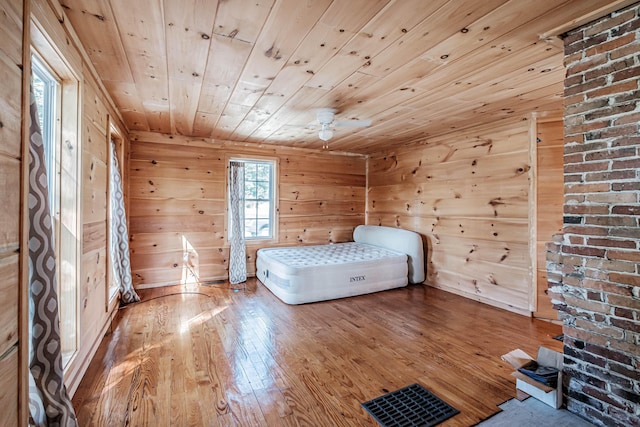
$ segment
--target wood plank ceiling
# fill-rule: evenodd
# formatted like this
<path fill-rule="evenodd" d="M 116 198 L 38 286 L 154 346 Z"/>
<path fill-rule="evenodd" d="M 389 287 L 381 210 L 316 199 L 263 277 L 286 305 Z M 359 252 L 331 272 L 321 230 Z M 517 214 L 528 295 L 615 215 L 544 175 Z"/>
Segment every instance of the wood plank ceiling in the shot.
<path fill-rule="evenodd" d="M 566 24 L 594 17 L 630 1 L 592 0 L 142 0 L 60 0 L 63 7 L 130 131 L 145 131 L 321 149 L 315 110 L 328 106 L 337 110 L 337 120 L 372 119 L 370 128 L 343 127 L 336 129 L 330 149 L 369 154 L 395 145 L 423 141 L 429 136 L 491 120 L 534 112 L 559 112 L 562 107 L 562 81 L 564 77 L 562 42 L 552 35 Z"/>

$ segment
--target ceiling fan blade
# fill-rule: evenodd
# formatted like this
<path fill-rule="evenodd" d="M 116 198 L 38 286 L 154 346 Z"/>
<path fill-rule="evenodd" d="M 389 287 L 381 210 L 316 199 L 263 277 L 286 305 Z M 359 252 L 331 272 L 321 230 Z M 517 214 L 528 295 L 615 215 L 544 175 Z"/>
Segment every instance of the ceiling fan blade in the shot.
<path fill-rule="evenodd" d="M 365 120 L 356 120 L 344 121 L 336 122 L 335 121 L 334 126 L 339 127 L 366 127 L 370 126 L 372 122 L 369 118 Z"/>

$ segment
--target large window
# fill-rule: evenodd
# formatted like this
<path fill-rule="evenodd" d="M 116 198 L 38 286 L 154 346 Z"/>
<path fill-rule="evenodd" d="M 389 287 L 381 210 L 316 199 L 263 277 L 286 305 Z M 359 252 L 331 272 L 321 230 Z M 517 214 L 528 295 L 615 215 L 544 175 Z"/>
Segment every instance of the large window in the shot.
<path fill-rule="evenodd" d="M 78 350 L 79 331 L 78 322 L 79 310 L 80 244 L 79 209 L 80 191 L 78 175 L 80 169 L 78 143 L 79 82 L 77 77 L 65 63 L 53 47 L 46 43 L 37 42 L 33 48 L 34 53 L 31 58 L 31 79 L 45 154 L 45 163 L 52 221 L 53 240 L 56 263 L 56 278 L 59 303 L 60 335 L 63 367 L 67 367 Z M 41 35 L 34 40 L 47 40 Z M 39 32 L 38 28 L 34 26 L 32 31 Z"/>
<path fill-rule="evenodd" d="M 245 188 L 244 197 L 244 231 L 245 239 L 249 240 L 256 239 L 274 239 L 275 231 L 275 173 L 275 161 L 265 160 L 232 159 L 235 161 L 240 161 L 244 163 L 245 167 L 245 177 L 244 184 Z M 231 230 L 231 218 L 229 218 L 229 230 Z"/>

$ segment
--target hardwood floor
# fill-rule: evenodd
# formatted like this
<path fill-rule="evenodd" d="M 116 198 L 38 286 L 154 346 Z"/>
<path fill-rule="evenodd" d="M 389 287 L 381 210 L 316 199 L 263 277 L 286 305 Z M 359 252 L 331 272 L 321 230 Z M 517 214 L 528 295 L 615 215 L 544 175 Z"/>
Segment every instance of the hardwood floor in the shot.
<path fill-rule="evenodd" d="M 234 291 L 227 285 L 191 287 L 170 287 L 140 291 L 142 302 L 120 310 L 114 322 L 111 334 L 105 337 L 73 399 L 80 426 L 297 426 L 378 426 L 359 404 L 385 393 L 418 382 L 462 412 L 440 425 L 445 426 L 470 426 L 498 411 L 497 405 L 515 396 L 515 387 L 510 368 L 499 357 L 516 347 L 535 355 L 539 344 L 561 351 L 563 344 L 550 338 L 562 332 L 559 326 L 517 315 L 438 290 L 420 285 L 363 296 L 298 306 L 289 306 L 280 301 L 255 279 L 249 279 L 245 289 Z"/>

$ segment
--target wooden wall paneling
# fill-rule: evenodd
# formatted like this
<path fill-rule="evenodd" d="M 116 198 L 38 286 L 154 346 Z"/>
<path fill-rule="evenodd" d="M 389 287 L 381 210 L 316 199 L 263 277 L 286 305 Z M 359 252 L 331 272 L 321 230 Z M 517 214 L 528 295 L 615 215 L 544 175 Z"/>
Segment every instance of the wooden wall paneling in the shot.
<path fill-rule="evenodd" d="M 468 98 L 482 100 L 478 106 L 486 104 L 490 101 L 487 97 L 499 93 L 490 81 L 496 78 L 494 72 L 482 73 L 498 61 L 504 62 L 504 56 L 509 56 L 508 64 L 513 69 L 501 71 L 500 82 L 509 81 L 503 74 L 522 78 L 528 78 L 527 83 L 532 87 L 537 87 L 538 83 L 532 83 L 531 72 L 522 72 L 529 69 L 537 73 L 546 70 L 541 76 L 545 81 L 558 83 L 562 81 L 562 77 L 556 78 L 546 71 L 548 66 L 530 66 L 530 60 L 554 61 L 554 68 L 562 69 L 561 56 L 557 54 L 562 51 L 562 46 L 554 46 L 551 50 L 544 43 L 540 43 L 533 54 L 530 48 L 538 43 L 537 36 L 528 43 L 523 41 L 514 46 L 513 31 L 473 52 L 460 51 L 470 43 L 457 43 L 455 51 L 441 53 L 447 56 L 447 60 L 440 60 L 440 49 L 446 47 L 447 41 L 439 44 L 435 52 L 427 51 L 423 57 L 416 59 L 385 78 L 384 82 L 372 85 L 360 92 L 361 99 L 374 99 L 377 106 L 386 106 L 403 98 L 407 105 L 417 108 L 423 112 L 437 111 L 440 118 L 452 115 L 442 111 L 442 107 L 438 104 L 440 99 L 459 100 L 460 86 L 463 82 L 464 91 L 469 92 Z M 447 72 L 437 68 L 432 71 L 428 80 L 421 78 L 425 72 L 425 60 L 438 55 L 437 64 L 442 67 L 446 67 Z M 390 127 L 395 129 L 394 135 L 398 134 L 395 123 L 413 120 L 409 112 L 388 122 Z M 438 94 L 436 98 L 430 97 L 423 99 L 413 94 L 417 87 L 425 91 Z M 396 101 L 382 102 L 378 99 L 381 90 L 393 97 L 400 97 Z M 547 28 L 547 20 L 538 18 L 527 25 L 536 25 L 536 28 Z M 452 43 L 462 36 L 475 33 L 470 25 L 466 33 L 456 33 L 451 39 Z M 413 80 L 407 79 L 411 72 L 411 67 L 417 64 L 418 71 Z M 383 127 L 375 126 L 376 136 L 385 131 Z M 485 41 L 492 39 L 490 34 L 484 35 L 477 39 Z M 388 78 L 397 79 L 399 87 L 389 83 Z M 509 87 L 517 87 L 519 91 L 523 91 L 523 85 L 514 84 Z M 475 88 L 479 95 L 472 95 L 468 90 Z M 365 136 L 373 130 L 365 130 L 358 134 Z M 526 17 L 528 15 L 516 10 L 512 12 Z M 506 8 L 498 8 L 496 12 L 504 13 Z M 354 111 L 350 105 L 349 110 L 357 115 L 357 107 Z M 405 101 L 412 98 L 416 98 L 412 104 Z M 456 106 L 448 109 L 455 114 Z M 489 32 L 493 31 L 494 26 L 489 26 Z M 401 87 L 413 89 L 402 91 Z M 372 116 L 369 108 L 368 118 Z M 477 24 L 479 28 L 487 27 Z M 375 107 L 369 104 L 366 108 Z M 412 80 L 416 87 L 411 86 Z M 426 119 L 422 113 L 422 120 Z"/>
<path fill-rule="evenodd" d="M 132 176 L 130 186 L 131 196 L 137 198 L 168 198 L 175 197 L 181 199 L 224 199 L 224 186 L 204 185 L 209 184 L 222 183 L 219 181 L 211 180 L 195 182 L 189 179 L 181 180 L 169 178 L 164 178 L 150 177 L 144 178 L 136 176 Z"/>
<path fill-rule="evenodd" d="M 145 287 L 183 283 L 191 270 L 196 271 L 197 280 L 201 282 L 226 279 L 228 275 L 228 244 L 225 239 L 226 185 L 226 160 L 229 156 L 248 157 L 270 157 L 278 160 L 279 168 L 278 180 L 279 210 L 278 235 L 275 241 L 249 243 L 247 249 L 248 274 L 255 274 L 256 251 L 261 247 L 303 243 L 308 244 L 346 241 L 351 240 L 354 227 L 364 222 L 365 178 L 365 157 L 332 154 L 306 150 L 254 146 L 228 142 L 186 138 L 147 133 L 136 133 L 131 136 L 136 142 L 132 144 L 130 172 L 132 268 L 136 287 Z"/>
<path fill-rule="evenodd" d="M 423 158 L 422 165 L 416 157 L 405 159 L 415 165 L 409 169 L 403 169 L 397 168 L 383 176 L 370 175 L 369 179 L 371 187 L 381 184 L 386 185 L 392 184 L 415 183 L 438 181 L 464 180 L 470 182 L 499 177 L 506 179 L 517 179 L 529 171 L 530 167 L 526 158 L 527 151 L 519 151 L 512 154 L 506 154 L 494 156 L 479 156 L 475 159 L 466 161 L 445 162 L 434 164 L 428 164 Z"/>
<path fill-rule="evenodd" d="M 83 143 L 82 150 L 89 153 L 99 161 L 106 164 L 108 157 L 108 145 L 106 141 L 108 137 L 105 132 L 106 128 L 101 127 L 101 123 L 95 124 L 90 117 L 85 116 L 83 122 Z"/>
<path fill-rule="evenodd" d="M 105 245 L 107 230 L 102 221 L 98 221 L 96 222 L 83 225 L 82 244 L 83 252 L 86 253 L 106 247 Z"/>
<path fill-rule="evenodd" d="M 106 283 L 106 247 L 102 245 L 99 249 L 83 252 L 82 263 L 81 292 L 80 293 L 81 309 L 82 341 L 86 343 L 92 342 L 92 337 L 87 335 L 94 333 L 91 327 L 104 324 L 105 309 L 104 292 L 104 287 Z M 96 227 L 105 228 L 105 223 L 101 221 Z"/>
<path fill-rule="evenodd" d="M 506 123 L 498 122 L 427 140 L 422 144 L 370 156 L 368 170 L 367 223 L 401 227 L 417 231 L 424 235 L 427 242 L 428 284 L 521 313 L 529 311 L 529 291 L 531 287 L 528 228 L 529 202 L 528 121 L 512 120 Z"/>
<path fill-rule="evenodd" d="M 280 200 L 297 201 L 321 200 L 324 198 L 331 200 L 339 200 L 343 201 L 347 200 L 359 201 L 364 202 L 366 190 L 361 186 L 354 185 L 346 186 L 342 186 L 336 185 L 329 188 L 323 187 L 319 187 L 314 184 L 284 183 L 280 185 Z"/>
<path fill-rule="evenodd" d="M 462 217 L 442 218 L 434 216 L 425 217 L 413 216 L 400 212 L 368 214 L 367 223 L 374 225 L 388 225 L 423 232 L 427 234 L 432 233 L 435 238 L 442 234 L 459 236 L 470 239 L 484 239 L 499 242 L 514 242 L 528 244 L 528 235 L 522 230 L 527 224 L 527 219 L 507 219 L 499 221 L 488 218 L 472 218 Z"/>
<path fill-rule="evenodd" d="M 182 139 L 174 141 L 170 139 L 166 144 L 147 142 L 153 138 L 153 134 L 148 133 L 140 134 L 138 138 L 134 138 L 135 142 L 131 146 L 131 160 L 154 161 L 182 162 L 182 167 L 187 168 L 193 168 L 199 163 L 205 163 L 204 167 L 218 165 L 222 165 L 224 156 L 217 152 L 210 150 L 204 150 L 201 148 L 215 148 L 216 146 L 209 144 L 190 146 L 182 142 Z M 195 163 L 187 165 L 183 163 L 190 160 Z M 168 135 L 161 138 L 171 138 Z M 130 171 L 133 175 L 134 170 Z"/>
<path fill-rule="evenodd" d="M 225 177 L 225 171 L 213 162 L 209 161 L 196 161 L 192 164 L 187 166 L 180 162 L 174 162 L 170 160 L 159 161 L 156 158 L 149 160 L 132 159 L 130 163 L 131 175 L 140 178 L 147 177 L 152 178 L 185 179 L 209 181 L 224 181 Z"/>
<path fill-rule="evenodd" d="M 315 73 L 320 68 L 330 59 L 353 37 L 358 35 L 362 27 L 384 7 L 388 0 L 356 0 L 348 3 L 333 2 L 322 16 L 296 48 L 286 64 L 269 85 L 266 91 L 256 103 L 253 109 L 231 135 L 231 139 L 243 139 L 258 129 L 269 117 L 271 111 L 276 111 L 286 103 Z M 359 10 L 357 14 L 349 13 L 349 10 Z"/>
<path fill-rule="evenodd" d="M 227 208 L 224 199 L 201 199 L 184 201 L 184 199 L 172 198 L 153 198 L 153 203 L 149 204 L 145 203 L 145 198 L 138 196 L 134 199 L 140 203 L 135 208 L 136 216 L 187 216 L 196 219 L 199 215 L 212 216 L 217 216 Z M 209 184 L 213 184 L 217 181 L 210 181 Z M 181 195 L 186 196 L 183 192 Z"/>
<path fill-rule="evenodd" d="M 455 272 L 487 282 L 497 287 L 511 289 L 526 294 L 529 292 L 531 280 L 529 276 L 528 265 L 524 267 L 512 267 L 509 262 L 489 262 L 471 259 L 467 254 L 459 256 L 452 255 L 441 251 L 442 247 L 434 244 L 434 252 L 430 258 L 430 262 L 437 266 L 437 271 L 446 270 L 444 271 Z M 507 252 L 503 250 L 502 253 Z"/>
<path fill-rule="evenodd" d="M 94 125 L 97 131 L 102 134 L 104 138 L 107 132 L 108 126 L 108 118 L 107 109 L 98 90 L 96 81 L 85 73 L 83 88 L 83 115 L 89 122 Z M 107 152 L 106 145 L 103 138 L 103 141 L 91 144 L 87 141 L 88 146 L 83 146 L 83 150 L 91 151 L 96 157 L 105 162 L 107 157 Z"/>
<path fill-rule="evenodd" d="M 26 412 L 24 418 L 19 412 L 18 390 L 18 385 L 21 381 L 18 376 L 20 369 L 20 359 L 17 347 L 12 347 L 8 352 L 0 355 L 0 383 L 3 387 L 0 393 L 0 405 L 2 405 L 3 411 L 2 419 L 0 419 L 0 426 L 5 427 L 12 427 L 18 425 L 25 425 L 20 421 L 23 417 L 26 421 Z"/>
<path fill-rule="evenodd" d="M 344 130 L 336 134 L 334 149 L 371 154 L 391 145 L 398 146 L 462 126 L 539 110 L 556 96 L 534 91 L 539 86 L 549 87 L 562 81 L 562 45 L 552 30 L 625 4 L 630 0 L 611 2 L 605 0 L 579 1 L 492 0 L 487 2 L 437 0 L 426 5 L 416 1 L 301 2 L 282 0 L 216 2 L 141 0 L 131 4 L 123 0 L 111 0 L 99 3 L 82 0 L 65 3 L 68 19 L 76 26 L 130 128 L 232 139 L 249 142 L 269 141 L 284 145 L 320 148 L 313 109 L 332 106 L 345 116 L 373 118 L 370 129 Z M 357 89 L 342 84 L 359 80 L 363 76 L 374 77 Z M 556 63 L 548 72 L 543 59 Z M 526 93 L 537 98 L 519 97 Z"/>
<path fill-rule="evenodd" d="M 532 18 L 536 20 L 529 11 L 534 7 L 540 12 L 545 13 L 557 7 L 561 2 L 550 2 L 544 3 L 534 0 L 515 1 L 508 1 L 464 27 L 467 31 L 457 31 L 433 49 L 426 52 L 422 57 L 431 61 L 441 62 L 448 62 L 460 58 L 477 49 L 485 47 L 489 44 L 493 46 L 499 46 L 504 45 L 504 36 L 518 30 L 522 26 L 526 24 L 531 25 Z M 510 44 L 509 49 L 515 49 L 514 44 L 519 43 L 535 42 L 536 40 L 520 39 Z M 543 24 L 543 20 L 538 19 L 539 24 Z M 441 59 L 442 55 L 447 55 L 446 59 Z M 494 47 L 493 51 L 501 50 Z"/>
<path fill-rule="evenodd" d="M 460 31 L 452 29 L 438 32 L 437 37 L 434 38 L 432 29 L 446 20 L 450 22 L 456 21 L 460 28 L 465 28 L 470 24 L 504 2 L 499 0 L 494 2 L 462 6 L 458 4 L 448 3 L 424 20 L 411 31 L 407 31 L 392 45 L 362 65 L 359 71 L 371 75 L 379 77 L 386 77 L 379 84 L 371 86 L 360 92 L 361 99 L 370 100 L 377 99 L 373 102 L 351 105 L 339 104 L 340 108 L 348 109 L 350 113 L 356 116 L 364 114 L 368 117 L 377 117 L 372 112 L 371 108 L 379 108 L 378 113 L 387 110 L 391 106 L 407 101 L 418 96 L 415 90 L 421 80 L 431 80 L 431 74 L 429 79 L 423 79 L 423 77 L 448 62 L 440 59 L 440 54 L 436 60 L 423 60 L 420 56 L 451 36 L 455 36 Z M 388 78 L 395 74 L 397 85 L 389 82 Z M 388 100 L 379 102 L 378 97 L 387 94 Z M 453 56 L 453 52 L 445 52 L 446 57 Z M 367 112 L 359 111 L 367 104 Z M 396 57 L 394 61 L 390 61 L 391 56 Z M 417 86 L 412 87 L 412 80 Z M 466 11 L 463 17 L 461 10 Z M 403 88 L 413 90 L 399 90 Z M 440 73 L 444 75 L 449 73 Z"/>
<path fill-rule="evenodd" d="M 3 197 L 3 202 L 0 206 L 0 253 L 7 255 L 18 250 L 20 238 L 20 194 L 15 190 L 20 187 L 20 170 L 21 164 L 20 160 L 0 154 L 0 168 L 1 186 Z M 12 136 L 10 133 L 6 136 Z"/>
<path fill-rule="evenodd" d="M 211 233 L 207 231 L 190 232 L 180 231 L 172 232 L 141 233 L 132 235 L 130 239 L 130 247 L 131 253 L 141 253 L 148 254 L 165 252 L 180 251 L 184 249 L 190 245 L 194 247 L 222 247 L 224 244 L 224 235 L 221 233 Z"/>
<path fill-rule="evenodd" d="M 15 95 L 20 91 L 22 84 L 22 73 L 17 64 L 21 62 L 13 62 L 10 57 L 3 54 L 0 57 L 0 77 L 3 83 L 0 87 L 0 112 L 3 125 L 0 129 L 2 139 L 2 143 L 0 147 L 0 154 L 12 158 L 16 159 L 20 157 L 20 149 L 21 121 L 20 117 L 21 107 L 21 98 Z"/>
<path fill-rule="evenodd" d="M 23 5 L 21 0 L 9 0 L 1 3 L 0 7 L 0 37 L 4 42 L 0 47 L 0 51 L 4 53 L 7 57 L 7 63 L 15 65 L 22 63 L 23 52 L 22 47 L 22 30 L 23 26 L 22 19 L 22 11 Z"/>
<path fill-rule="evenodd" d="M 328 198 L 324 200 L 313 200 L 305 201 L 299 200 L 295 201 L 285 200 L 281 200 L 280 205 L 280 214 L 307 216 L 328 213 L 342 215 L 357 214 L 361 212 L 364 200 L 354 200 L 338 201 Z"/>
<path fill-rule="evenodd" d="M 179 134 L 193 134 L 194 123 L 207 63 L 207 55 L 210 49 L 213 24 L 215 19 L 218 2 L 214 1 L 200 2 L 196 8 L 185 7 L 183 0 L 163 0 L 164 16 L 166 20 L 166 48 L 168 76 L 169 98 L 170 102 L 172 126 Z"/>
<path fill-rule="evenodd" d="M 23 122 L 21 121 L 22 109 L 23 74 L 19 67 L 23 64 L 22 39 L 22 6 L 15 3 L 3 2 L 0 6 L 3 42 L 0 64 L 0 77 L 3 82 L 0 92 L 0 138 L 2 142 L 0 150 L 0 193 L 2 197 L 0 208 L 0 275 L 2 279 L 0 286 L 0 391 L 0 403 L 3 409 L 3 415 L 0 425 L 11 426 L 21 424 L 18 411 L 23 411 L 26 404 L 24 400 L 26 385 L 22 378 L 22 373 L 26 374 L 27 358 L 27 348 L 20 334 L 28 331 L 24 322 L 27 318 L 24 297 L 26 293 L 24 286 L 26 275 L 20 273 L 20 266 L 26 266 L 26 262 L 20 262 L 19 252 L 27 240 L 21 233 L 21 226 L 25 223 L 21 216 L 21 206 L 23 199 L 21 179 L 28 163 L 24 163 L 20 160 L 23 154 L 21 140 Z"/>
<path fill-rule="evenodd" d="M 60 58 L 66 67 L 77 73 L 82 69 L 83 62 L 81 55 L 67 33 L 65 27 L 57 17 L 55 13 L 51 8 L 48 0 L 33 0 L 31 6 L 31 21 L 40 31 L 32 31 L 32 42 L 39 51 L 42 45 L 47 44 L 55 48 L 57 55 L 55 56 L 47 55 L 47 60 L 51 61 Z M 63 67 L 55 67 L 59 69 Z"/>
<path fill-rule="evenodd" d="M 295 109 L 281 108 L 276 112 L 271 114 L 256 131 L 252 134 L 252 138 L 268 143 L 270 142 L 272 136 L 280 140 L 296 141 L 296 147 L 308 148 L 314 145 L 318 148 L 316 138 L 318 130 L 315 126 L 315 121 L 313 127 L 301 128 L 298 123 L 301 122 L 308 124 L 316 118 L 314 114 L 317 107 L 313 107 L 319 103 L 322 105 L 333 105 L 333 102 L 328 102 L 320 101 L 326 96 L 328 96 L 328 92 L 321 88 L 301 87 L 288 101 L 297 107 Z M 308 141 L 303 137 L 313 135 L 313 142 Z"/>
<path fill-rule="evenodd" d="M 214 128 L 220 117 L 234 88 L 237 77 L 241 72 L 251 52 L 253 44 L 236 38 L 232 38 L 213 33 L 204 79 L 200 95 L 197 113 L 194 124 L 194 135 L 210 137 L 213 133 Z M 227 2 L 221 2 L 219 9 L 225 5 L 236 4 Z M 240 28 L 238 35 L 243 32 Z M 214 28 L 219 28 L 217 23 Z"/>
<path fill-rule="evenodd" d="M 560 14 L 559 22 L 556 27 L 550 29 L 540 36 L 543 38 L 557 36 L 602 17 L 607 15 L 612 12 L 620 10 L 629 5 L 635 3 L 635 0 L 613 0 L 598 4 L 594 7 L 587 2 L 580 2 L 573 7 L 570 14 L 567 14 L 567 11 L 561 11 L 567 15 Z"/>
<path fill-rule="evenodd" d="M 521 242 L 479 239 L 470 239 L 463 235 L 439 234 L 431 239 L 431 243 L 435 252 L 440 252 L 458 258 L 464 258 L 466 262 L 504 263 L 507 259 L 510 267 L 515 268 L 525 269 L 529 267 L 530 260 L 527 254 L 528 244 Z"/>
<path fill-rule="evenodd" d="M 228 281 L 228 265 L 226 262 L 217 264 L 211 263 L 206 264 L 197 260 L 200 262 L 197 266 L 193 266 L 186 262 L 182 262 L 176 266 L 167 267 L 161 268 L 157 265 L 149 269 L 135 269 L 133 272 L 133 283 L 137 289 L 142 289 L 175 284 L 195 284 L 206 285 L 213 282 Z M 247 274 L 255 275 L 255 260 L 253 265 L 249 265 L 247 269 Z M 253 248 L 248 247 L 247 252 L 248 260 Z M 225 253 L 227 254 L 225 261 L 228 259 L 228 248 Z M 196 260 L 192 259 L 192 263 Z"/>
<path fill-rule="evenodd" d="M 210 264 L 219 265 L 225 267 L 228 256 L 228 252 L 222 248 L 205 248 L 191 249 L 188 245 L 187 248 L 177 251 L 159 253 L 143 254 L 139 252 L 136 253 L 136 267 L 142 270 L 156 268 L 163 269 L 182 268 L 184 267 L 197 269 L 203 265 Z"/>
<path fill-rule="evenodd" d="M 175 133 L 175 128 L 171 128 L 170 108 L 167 69 L 167 53 L 164 45 L 165 33 L 162 0 L 150 0 L 131 2 L 127 0 L 112 0 L 110 4 L 118 29 L 129 37 L 122 38 L 123 49 L 127 58 L 139 58 L 135 61 L 128 61 L 134 82 L 146 81 L 150 84 L 144 88 L 140 87 L 138 91 L 139 98 L 148 100 L 149 106 L 144 110 L 150 131 L 168 133 Z M 138 19 L 137 16 L 144 16 L 149 12 L 153 13 L 150 19 Z"/>
<path fill-rule="evenodd" d="M 315 72 L 311 79 L 307 82 L 305 86 L 314 87 L 333 88 L 349 77 L 357 70 L 366 71 L 363 65 L 425 20 L 444 4 L 446 0 L 433 1 L 426 4 L 418 0 L 405 1 L 405 7 L 401 8 L 393 7 L 387 7 L 383 9 L 361 29 L 360 34 L 367 34 L 367 38 L 358 36 L 351 38 L 347 44 L 323 66 Z"/>
<path fill-rule="evenodd" d="M 0 124 L 0 193 L 1 197 L 0 212 L 0 274 L 2 278 L 0 286 L 0 404 L 3 411 L 0 426 L 24 425 L 26 421 L 26 375 L 28 364 L 28 349 L 24 335 L 27 331 L 28 310 L 25 285 L 27 276 L 21 269 L 27 266 L 25 244 L 27 244 L 25 213 L 26 189 L 24 178 L 28 172 L 28 162 L 22 161 L 28 152 L 22 141 L 27 124 L 22 118 L 26 107 L 22 101 L 27 98 L 24 92 L 28 76 L 23 71 L 25 60 L 29 62 L 29 54 L 24 52 L 24 39 L 28 38 L 28 29 L 25 35 L 23 21 L 26 5 L 20 0 L 0 1 L 0 38 L 2 42 L 0 48 Z"/>
<path fill-rule="evenodd" d="M 132 197 L 132 209 L 130 233 L 135 234 L 136 233 L 193 232 L 206 231 L 212 233 L 221 233 L 224 229 L 224 211 L 216 215 L 201 215 L 195 217 L 192 215 L 169 215 L 139 216 L 134 205 L 140 200 Z M 147 199 L 145 203 L 153 204 L 155 200 Z M 188 203 L 188 199 L 184 199 L 184 203 Z"/>
<path fill-rule="evenodd" d="M 218 6 L 214 28 L 214 34 L 230 39 L 236 39 L 248 43 L 254 44 L 273 6 L 275 0 L 261 0 L 257 1 L 249 0 L 243 0 L 235 2 L 220 2 Z"/>
<path fill-rule="evenodd" d="M 218 138 L 228 139 L 249 110 L 255 105 L 275 77 L 285 65 L 300 42 L 300 34 L 306 35 L 310 30 L 315 22 L 322 16 L 330 5 L 330 1 L 324 0 L 312 3 L 303 3 L 292 0 L 276 2 L 261 31 L 261 37 L 254 47 L 239 77 L 223 113 L 226 123 L 225 130 L 218 129 L 211 135 Z M 289 25 L 281 24 L 288 21 Z M 233 109 L 236 115 L 231 115 Z M 248 108 L 237 107 L 243 106 Z"/>
<path fill-rule="evenodd" d="M 18 305 L 19 295 L 19 258 L 17 252 L 17 247 L 12 251 L 3 250 L 0 254 L 0 273 L 3 279 L 0 285 L 0 324 L 0 360 L 13 348 L 17 345 L 19 338 L 19 327 L 18 323 L 19 315 Z M 14 386 L 3 389 L 15 389 L 15 383 Z M 6 383 L 7 387 L 10 384 Z"/>
<path fill-rule="evenodd" d="M 120 67 L 126 63 L 126 57 L 118 31 L 116 22 L 108 2 L 97 2 L 90 0 L 60 0 L 61 4 L 67 17 L 74 22 L 79 19 L 86 20 L 87 24 L 82 26 L 83 42 L 83 47 L 92 62 L 100 72 L 100 77 L 105 81 L 133 82 L 133 78 L 128 67 Z M 116 37 L 106 39 L 100 35 L 106 33 Z"/>
<path fill-rule="evenodd" d="M 83 176 L 83 223 L 86 224 L 106 219 L 107 196 L 106 191 L 107 178 L 106 173 L 107 171 L 106 164 L 84 151 L 82 164 Z"/>
<path fill-rule="evenodd" d="M 83 45 L 88 57 L 96 69 L 100 69 L 100 78 L 113 99 L 120 108 L 120 112 L 131 128 L 139 130 L 149 130 L 149 125 L 145 116 L 138 90 L 135 86 L 133 78 L 111 8 L 107 3 L 88 0 L 70 1 L 61 0 L 66 15 L 73 23 L 81 19 L 87 21 L 87 25 L 83 28 Z M 101 35 L 106 33 L 116 37 L 105 38 Z"/>
<path fill-rule="evenodd" d="M 409 61 L 421 55 L 432 47 L 466 27 L 496 7 L 506 2 L 506 0 L 492 0 L 481 4 L 468 0 L 461 2 L 447 2 L 433 14 L 423 21 L 411 31 L 406 33 L 393 44 L 372 59 L 372 65 L 366 67 L 366 73 L 380 77 L 384 77 L 401 68 Z M 442 31 L 435 35 L 430 33 L 433 28 L 446 28 L 443 23 L 456 22 L 456 27 L 448 25 L 448 31 Z M 399 49 L 406 61 L 400 61 L 396 55 Z M 391 65 L 387 59 L 394 55 L 396 59 Z"/>
<path fill-rule="evenodd" d="M 280 243 L 287 246 L 295 246 L 301 244 L 311 244 L 321 242 L 331 243 L 338 242 L 345 242 L 353 240 L 353 232 L 356 226 L 365 223 L 364 215 L 360 214 L 351 218 L 343 217 L 339 217 L 340 225 L 333 224 L 330 228 L 326 227 L 308 226 L 310 220 L 316 222 L 316 218 L 302 217 L 301 226 L 295 226 L 294 217 L 288 218 L 281 222 L 280 227 L 285 229 L 280 234 Z"/>
<path fill-rule="evenodd" d="M 428 274 L 430 285 L 436 288 L 464 296 L 468 298 L 524 315 L 530 316 L 528 301 L 528 292 L 523 292 L 496 286 L 491 282 L 483 278 L 479 278 L 475 275 L 471 276 L 467 276 L 454 271 L 441 270 L 437 270 Z"/>
<path fill-rule="evenodd" d="M 537 291 L 535 296 L 537 300 L 535 315 L 537 317 L 553 320 L 557 320 L 557 311 L 553 309 L 550 298 L 547 294 L 546 255 L 545 244 L 551 241 L 553 235 L 562 231 L 564 206 L 564 124 L 562 120 L 547 121 L 540 119 L 537 123 L 535 136 L 536 140 L 534 151 L 536 158 L 536 197 L 537 201 L 535 218 L 536 224 L 536 237 L 534 243 L 536 262 L 536 284 Z"/>

